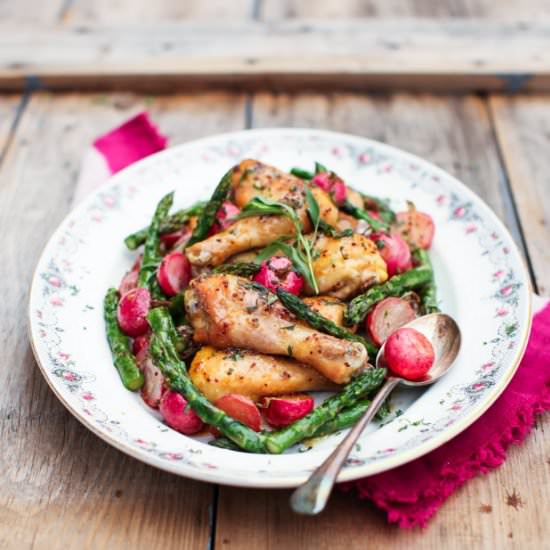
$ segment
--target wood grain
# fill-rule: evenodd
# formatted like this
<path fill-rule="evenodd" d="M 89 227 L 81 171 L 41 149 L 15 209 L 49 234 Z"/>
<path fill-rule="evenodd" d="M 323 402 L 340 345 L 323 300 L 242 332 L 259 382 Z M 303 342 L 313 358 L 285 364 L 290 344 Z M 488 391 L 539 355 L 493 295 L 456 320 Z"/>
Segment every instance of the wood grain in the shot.
<path fill-rule="evenodd" d="M 63 13 L 67 0 L 49 0 L 45 1 L 27 0 L 0 0 L 0 24 L 5 24 L 9 25 L 13 28 L 17 25 L 26 24 L 30 25 L 55 23 Z"/>
<path fill-rule="evenodd" d="M 336 494 L 326 512 L 318 518 L 303 518 L 290 513 L 288 503 L 289 491 L 245 491 L 222 487 L 219 494 L 216 536 L 217 548 L 317 548 L 322 549 L 347 548 L 436 548 L 462 549 L 466 545 L 471 548 L 538 548 L 550 533 L 550 527 L 539 504 L 550 498 L 550 478 L 548 464 L 550 443 L 544 429 L 549 430 L 550 422 L 546 417 L 521 448 L 510 449 L 508 461 L 498 470 L 469 482 L 449 499 L 426 529 L 401 530 L 386 526 L 384 515 L 369 504 L 361 503 L 350 495 Z M 319 95 L 278 95 L 260 94 L 254 98 L 252 117 L 253 126 L 291 126 L 320 127 L 354 133 L 387 142 L 418 154 L 456 175 L 486 200 L 505 221 L 519 239 L 516 222 L 503 181 L 504 176 L 492 131 L 486 103 L 477 97 L 444 97 L 400 95 L 376 98 L 349 94 Z"/>
<path fill-rule="evenodd" d="M 23 99 L 21 95 L 9 95 L 7 96 L 0 96 L 0 166 L 1 164 L 4 151 L 11 136 L 13 127 L 16 121 L 17 113 Z"/>
<path fill-rule="evenodd" d="M 73 0 L 64 14 L 63 23 L 80 24 L 106 23 L 110 25 L 146 22 L 171 22 L 191 19 L 196 20 L 204 19 L 213 20 L 245 20 L 251 16 L 254 0 L 233 0 L 229 3 L 225 0 L 187 0 L 183 1 L 169 0 L 95 0 L 91 2 L 87 0 Z"/>
<path fill-rule="evenodd" d="M 442 21 L 425 19 L 365 20 L 298 20 L 275 22 L 237 21 L 229 25 L 224 22 L 185 22 L 169 24 L 62 26 L 36 28 L 4 26 L 0 29 L 0 89 L 21 89 L 30 81 L 54 89 L 125 87 L 134 90 L 158 90 L 171 91 L 187 86 L 226 86 L 276 90 L 303 88 L 379 90 L 397 89 L 452 90 L 502 90 L 509 91 L 550 89 L 550 57 L 544 55 L 550 44 L 550 27 L 547 22 L 511 23 L 459 19 Z"/>
<path fill-rule="evenodd" d="M 325 18 L 346 17 L 392 18 L 403 17 L 431 17 L 435 18 L 472 17 L 512 21 L 534 19 L 550 14 L 550 2 L 546 0 L 527 0 L 518 5 L 517 0 L 443 0 L 439 1 L 429 0 L 337 0 L 318 0 L 314 2 L 307 0 L 261 0 L 260 16 L 265 19 L 281 19 L 307 17 Z"/>
<path fill-rule="evenodd" d="M 111 448 L 79 424 L 64 408 L 49 389 L 35 364 L 27 338 L 26 308 L 32 271 L 45 241 L 69 208 L 81 156 L 93 138 L 145 107 L 174 143 L 216 131 L 242 128 L 244 117 L 244 97 L 219 94 L 157 98 L 142 98 L 131 95 L 90 96 L 41 94 L 32 97 L 23 115 L 0 170 L 0 238 L 3 260 L 0 265 L 2 312 L 0 319 L 0 347 L 3 351 L 0 367 L 0 439 L 0 548 L 205 548 L 210 534 L 209 511 L 212 501 L 212 486 L 173 476 L 140 463 Z"/>
<path fill-rule="evenodd" d="M 550 98 L 546 96 L 512 98 L 498 97 L 490 97 L 490 104 L 498 140 L 514 194 L 536 279 L 537 286 L 540 294 L 546 295 L 550 294 L 550 249 L 548 245 L 550 241 L 550 188 L 548 177 L 550 166 L 549 154 L 550 142 Z"/>

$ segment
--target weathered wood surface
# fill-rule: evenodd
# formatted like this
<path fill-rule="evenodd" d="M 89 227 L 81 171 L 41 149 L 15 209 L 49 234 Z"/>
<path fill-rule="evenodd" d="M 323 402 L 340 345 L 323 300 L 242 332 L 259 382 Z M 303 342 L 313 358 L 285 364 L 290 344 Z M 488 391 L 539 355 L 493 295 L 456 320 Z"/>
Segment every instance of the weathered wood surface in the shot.
<path fill-rule="evenodd" d="M 0 102 L 0 163 L 1 163 L 3 154 L 6 146 L 11 136 L 13 127 L 15 123 L 19 107 L 22 103 L 23 99 L 20 95 L 12 95 L 8 96 L 3 96 Z"/>
<path fill-rule="evenodd" d="M 236 21 L 229 24 L 225 21 L 107 25 L 1 26 L 0 31 L 0 89 L 21 89 L 29 84 L 56 89 L 92 88 L 105 89 L 116 87 L 134 90 L 172 91 L 188 86 L 207 87 L 212 85 L 275 90 L 314 88 L 376 90 L 400 89 L 449 90 L 498 90 L 509 91 L 550 89 L 550 57 L 545 54 L 550 45 L 550 27 L 547 21 L 515 22 L 496 22 L 484 20 L 370 19 L 300 20 L 274 22 Z"/>
<path fill-rule="evenodd" d="M 450 498 L 425 530 L 400 530 L 387 527 L 382 513 L 347 496 L 340 495 L 330 502 L 328 510 L 319 518 L 306 518 L 293 515 L 288 506 L 289 491 L 248 491 L 220 487 L 217 517 L 216 538 L 218 548 L 297 548 L 335 549 L 392 548 L 460 549 L 465 548 L 538 548 L 550 533 L 545 510 L 539 506 L 550 498 L 550 478 L 548 464 L 550 441 L 547 434 L 550 424 L 547 416 L 520 449 L 511 449 L 506 465 L 491 474 L 472 480 Z M 382 99 L 348 94 L 294 96 L 262 94 L 256 97 L 252 105 L 252 126 L 295 126 L 328 128 L 378 139 L 420 155 L 456 175 L 491 205 L 520 241 L 510 197 L 503 181 L 505 177 L 494 138 L 486 102 L 474 96 L 459 98 L 400 95 Z"/>
<path fill-rule="evenodd" d="M 0 268 L 2 314 L 0 318 L 0 347 L 2 354 L 0 365 L 0 472 L 0 548 L 206 548 L 211 529 L 208 511 L 212 503 L 213 487 L 158 471 L 142 464 L 113 449 L 88 431 L 66 411 L 47 386 L 34 361 L 28 341 L 26 311 L 32 272 L 45 241 L 69 208 L 81 157 L 93 138 L 146 107 L 174 143 L 218 131 L 242 128 L 244 121 L 244 97 L 214 94 L 200 97 L 174 96 L 158 99 L 119 95 L 110 96 L 34 95 L 23 113 L 15 134 L 0 168 L 0 240 L 3 257 Z"/>
<path fill-rule="evenodd" d="M 526 245 L 530 254 L 538 290 L 542 294 L 550 295 L 550 104 L 550 98 L 546 96 L 517 98 L 494 97 L 489 100 L 497 137 L 502 153 L 503 161 L 507 171 L 517 207 L 524 229 Z"/>
<path fill-rule="evenodd" d="M 478 18 L 513 21 L 533 19 L 537 19 L 550 14 L 550 2 L 546 0 L 525 0 L 520 3 L 516 0 L 337 0 L 315 0 L 260 0 L 259 14 L 262 19 L 282 19 L 306 17 L 334 18 L 341 17 L 395 18 L 404 17 L 418 17 L 449 18 L 453 17 Z"/>
<path fill-rule="evenodd" d="M 540 548 L 550 534 L 545 512 L 550 496 L 548 419 L 543 419 L 522 447 L 511 449 L 507 462 L 497 471 L 471 481 L 449 499 L 425 530 L 400 531 L 387 525 L 382 513 L 350 496 L 336 495 L 325 515 L 312 520 L 291 515 L 287 506 L 288 491 L 253 491 L 220 487 L 218 499 L 213 487 L 157 471 L 121 454 L 90 433 L 67 413 L 48 388 L 35 365 L 27 340 L 25 308 L 32 270 L 45 240 L 69 208 L 82 153 L 93 138 L 145 107 L 172 143 L 245 126 L 311 126 L 350 132 L 385 141 L 421 155 L 461 178 L 487 201 L 504 220 L 521 246 L 521 228 L 539 281 L 547 280 L 548 259 L 530 243 L 548 238 L 533 212 L 548 214 L 544 168 L 550 101 L 545 98 L 492 99 L 490 104 L 476 96 L 459 97 L 399 94 L 387 97 L 372 97 L 356 94 L 259 94 L 248 99 L 239 94 L 216 93 L 203 95 L 137 96 L 130 94 L 58 95 L 32 94 L 8 143 L 6 156 L 0 163 L 0 242 L 4 258 L 0 266 L 2 313 L 0 320 L 0 383 L 4 391 L 0 392 L 0 548 L 206 548 L 215 526 L 214 548 L 379 548 Z M 11 128 L 21 98 L 0 96 L 0 128 Z M 520 217 L 518 224 L 507 180 L 509 177 Z"/>
<path fill-rule="evenodd" d="M 91 2 L 87 0 L 73 0 L 68 6 L 64 13 L 63 22 L 74 24 L 92 24 L 97 23 L 118 24 L 125 24 L 147 22 L 170 22 L 186 20 L 222 20 L 230 22 L 237 20 L 247 20 L 251 15 L 254 8 L 254 0 L 196 0 L 177 1 L 173 0 L 95 0 Z"/>

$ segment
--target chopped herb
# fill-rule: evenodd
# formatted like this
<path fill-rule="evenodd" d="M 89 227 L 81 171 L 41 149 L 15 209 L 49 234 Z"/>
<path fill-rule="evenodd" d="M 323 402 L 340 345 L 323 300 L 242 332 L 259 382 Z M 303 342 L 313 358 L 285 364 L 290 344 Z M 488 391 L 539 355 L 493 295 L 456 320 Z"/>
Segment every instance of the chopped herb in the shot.
<path fill-rule="evenodd" d="M 289 357 L 293 357 L 293 349 L 291 345 L 289 345 L 287 349 L 287 354 L 288 352 Z"/>
<path fill-rule="evenodd" d="M 288 330 L 290 331 L 295 329 L 296 325 L 289 325 L 281 328 L 284 330 Z"/>

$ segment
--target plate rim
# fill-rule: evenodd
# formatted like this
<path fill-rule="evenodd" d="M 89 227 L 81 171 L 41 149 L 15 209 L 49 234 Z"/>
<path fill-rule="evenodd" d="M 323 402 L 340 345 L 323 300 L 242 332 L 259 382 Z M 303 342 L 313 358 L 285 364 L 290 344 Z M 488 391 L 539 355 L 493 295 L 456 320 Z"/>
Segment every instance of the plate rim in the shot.
<path fill-rule="evenodd" d="M 352 139 L 384 149 L 389 152 L 429 166 L 434 171 L 450 179 L 464 191 L 484 206 L 496 225 L 510 241 L 522 272 L 527 296 L 526 308 L 527 320 L 512 366 L 493 388 L 486 401 L 430 440 L 383 460 L 340 472 L 337 482 L 350 481 L 372 476 L 408 463 L 427 454 L 443 445 L 461 433 L 482 416 L 494 403 L 509 384 L 517 370 L 525 352 L 532 327 L 532 285 L 526 263 L 510 232 L 490 206 L 476 193 L 455 177 L 429 160 L 389 144 L 354 134 L 313 128 L 276 127 L 272 128 L 258 128 L 219 133 L 185 142 L 156 153 L 136 162 L 113 175 L 67 212 L 47 240 L 34 268 L 27 303 L 27 331 L 32 351 L 37 364 L 49 387 L 65 407 L 78 421 L 108 444 L 142 462 L 168 472 L 196 480 L 238 487 L 261 488 L 292 488 L 304 482 L 308 474 L 290 474 L 282 478 L 237 478 L 232 474 L 225 474 L 223 468 L 216 470 L 203 470 L 184 464 L 163 460 L 151 454 L 143 452 L 120 440 L 114 435 L 100 429 L 67 400 L 54 384 L 49 372 L 41 361 L 35 342 L 36 336 L 33 331 L 32 304 L 38 278 L 38 270 L 54 241 L 72 217 L 84 210 L 95 198 L 98 192 L 106 190 L 117 183 L 119 176 L 123 178 L 149 163 L 154 164 L 160 157 L 173 155 L 176 150 L 192 146 L 198 146 L 223 139 L 238 139 L 244 136 L 289 133 L 300 135 L 318 135 L 341 139 Z M 219 452 L 231 452 L 219 448 Z"/>

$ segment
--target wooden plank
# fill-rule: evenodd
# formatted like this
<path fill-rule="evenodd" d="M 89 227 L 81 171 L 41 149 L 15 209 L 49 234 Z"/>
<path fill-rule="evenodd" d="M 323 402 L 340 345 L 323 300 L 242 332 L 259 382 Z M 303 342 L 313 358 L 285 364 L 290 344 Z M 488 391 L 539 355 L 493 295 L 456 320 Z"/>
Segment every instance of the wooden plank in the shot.
<path fill-rule="evenodd" d="M 14 126 L 19 106 L 23 100 L 21 95 L 8 95 L 6 96 L 0 96 L 0 164 L 1 164 L 4 151 L 11 136 L 13 127 Z"/>
<path fill-rule="evenodd" d="M 518 4 L 517 0 L 459 0 L 443 0 L 438 1 L 428 0 L 339 0 L 335 2 L 331 0 L 318 0 L 314 2 L 307 0 L 261 0 L 260 18 L 267 20 L 307 17 L 325 18 L 346 17 L 393 18 L 405 17 L 436 17 L 440 18 L 459 17 L 473 17 L 513 21 L 533 19 L 550 14 L 550 2 L 546 0 L 527 0 Z"/>
<path fill-rule="evenodd" d="M 127 87 L 143 90 L 172 90 L 187 86 L 227 86 L 281 90 L 311 88 L 378 90 L 401 88 L 440 90 L 517 90 L 550 89 L 550 57 L 544 55 L 550 44 L 550 25 L 545 21 L 520 24 L 458 19 L 445 21 L 405 19 L 401 20 L 346 20 L 324 21 L 302 20 L 276 22 L 192 23 L 115 26 L 69 26 L 61 28 L 22 28 L 4 27 L 0 29 L 0 89 L 20 88 L 29 82 L 54 89 Z"/>
<path fill-rule="evenodd" d="M 233 0 L 229 2 L 222 0 L 210 0 L 206 3 L 202 0 L 188 0 L 184 2 L 171 0 L 157 0 L 153 2 L 146 0 L 96 0 L 92 2 L 85 0 L 73 0 L 64 15 L 63 22 L 73 24 L 95 24 L 99 23 L 114 24 L 120 24 L 139 23 L 145 21 L 150 22 L 173 21 L 206 19 L 211 20 L 245 20 L 251 16 L 254 0 Z"/>
<path fill-rule="evenodd" d="M 39 94 L 33 97 L 23 115 L 0 170 L 0 246 L 4 255 L 0 266 L 2 314 L 0 318 L 0 347 L 2 354 L 0 365 L 0 438 L 2 442 L 0 453 L 0 548 L 206 548 L 210 531 L 209 514 L 213 491 L 211 486 L 164 473 L 128 457 L 107 445 L 86 429 L 67 412 L 45 383 L 33 359 L 27 336 L 26 310 L 30 280 L 38 256 L 48 237 L 69 208 L 81 157 L 92 139 L 143 108 L 147 108 L 162 130 L 168 133 L 174 143 L 217 131 L 243 128 L 244 97 L 224 94 L 173 96 L 162 98 L 146 98 L 120 94 L 97 96 Z"/>
<path fill-rule="evenodd" d="M 36 0 L 0 0 L 0 24 L 6 24 L 12 26 L 23 24 L 42 24 L 55 23 L 62 14 L 67 0 L 50 0 L 37 2 Z"/>
<path fill-rule="evenodd" d="M 540 96 L 511 98 L 499 96 L 490 97 L 490 104 L 498 140 L 514 194 L 515 200 L 520 217 L 527 247 L 529 251 L 539 293 L 545 295 L 550 294 L 550 251 L 548 245 L 550 241 L 550 187 L 548 182 L 550 135 L 550 97 Z"/>
<path fill-rule="evenodd" d="M 547 459 L 550 454 L 550 440 L 545 432 L 550 426 L 547 416 L 522 447 L 510 451 L 508 460 L 499 470 L 471 481 L 450 498 L 425 530 L 401 530 L 387 526 L 383 514 L 371 505 L 360 502 L 351 495 L 335 495 L 326 512 L 318 518 L 306 518 L 291 514 L 288 505 L 289 491 L 246 491 L 221 487 L 218 504 L 216 539 L 218 547 L 231 549 L 252 548 L 315 548 L 331 550 L 335 548 L 362 549 L 366 547 L 406 549 L 413 547 L 425 549 L 500 548 L 537 548 L 550 534 L 550 526 L 545 517 L 544 504 L 550 497 L 550 478 Z M 487 201 L 513 230 L 515 223 L 512 212 L 504 198 L 503 175 L 486 105 L 480 98 L 471 96 L 465 98 L 398 95 L 387 98 L 376 98 L 347 94 L 326 96 L 305 94 L 296 96 L 262 94 L 255 97 L 252 115 L 253 126 L 288 126 L 317 127 L 349 132 L 384 141 L 418 154 L 456 175 Z M 512 507 L 514 491 L 522 503 Z"/>

